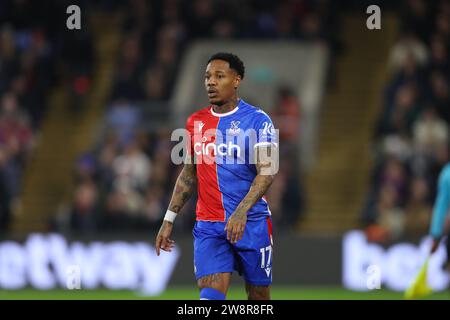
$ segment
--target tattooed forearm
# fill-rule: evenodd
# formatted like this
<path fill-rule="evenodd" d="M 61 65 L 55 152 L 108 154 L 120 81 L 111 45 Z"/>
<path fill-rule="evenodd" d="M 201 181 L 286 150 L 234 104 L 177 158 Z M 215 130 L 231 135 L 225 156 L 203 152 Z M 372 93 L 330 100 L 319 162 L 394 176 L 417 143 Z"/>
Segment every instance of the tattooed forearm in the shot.
<path fill-rule="evenodd" d="M 182 208 L 189 199 L 195 190 L 197 179 L 195 169 L 195 165 L 191 164 L 192 165 L 185 165 L 179 176 L 177 180 L 171 200 L 169 206 L 169 210 L 178 213 L 180 212 Z"/>
<path fill-rule="evenodd" d="M 271 167 L 273 159 L 269 157 L 275 154 L 270 146 L 265 153 L 266 157 L 261 157 L 260 149 L 257 150 L 256 159 L 256 166 L 258 174 L 253 181 L 248 193 L 240 203 L 235 211 L 236 215 L 246 215 L 247 211 L 265 194 L 272 183 L 274 178 L 274 174 L 268 174 L 269 170 L 266 169 Z"/>
<path fill-rule="evenodd" d="M 192 168 L 187 169 L 183 168 L 183 170 L 179 177 L 180 181 L 186 186 L 188 187 L 192 187 L 196 182 L 195 170 L 194 173 L 192 169 Z M 190 165 L 188 166 L 192 166 L 194 165 Z"/>
<path fill-rule="evenodd" d="M 254 180 L 252 184 L 248 193 L 240 203 L 235 211 L 238 214 L 245 214 L 267 191 L 272 183 L 274 176 L 270 175 L 257 175 Z"/>

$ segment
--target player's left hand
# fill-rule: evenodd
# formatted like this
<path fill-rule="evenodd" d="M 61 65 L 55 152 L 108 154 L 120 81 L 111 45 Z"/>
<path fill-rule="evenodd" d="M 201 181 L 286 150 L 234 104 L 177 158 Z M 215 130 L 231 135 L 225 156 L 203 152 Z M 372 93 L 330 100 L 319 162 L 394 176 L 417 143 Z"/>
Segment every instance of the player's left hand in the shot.
<path fill-rule="evenodd" d="M 227 232 L 227 239 L 232 242 L 230 243 L 235 243 L 242 239 L 244 232 L 247 220 L 247 216 L 246 212 L 236 211 L 230 216 L 230 217 L 224 230 Z"/>
<path fill-rule="evenodd" d="M 165 250 L 163 251 L 171 252 L 175 244 L 175 241 L 169 238 L 171 235 L 173 227 L 173 223 L 164 220 L 161 226 L 157 236 L 156 239 L 156 246 L 155 244 L 157 256 L 161 255 L 160 254 L 160 249 Z"/>

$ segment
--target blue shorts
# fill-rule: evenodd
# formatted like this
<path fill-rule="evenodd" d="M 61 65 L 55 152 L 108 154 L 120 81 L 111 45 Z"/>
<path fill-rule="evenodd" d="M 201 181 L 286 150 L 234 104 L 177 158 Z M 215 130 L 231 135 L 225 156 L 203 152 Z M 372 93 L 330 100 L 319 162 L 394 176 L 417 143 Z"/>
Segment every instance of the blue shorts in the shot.
<path fill-rule="evenodd" d="M 241 240 L 234 244 L 227 240 L 225 230 L 226 222 L 219 222 L 197 221 L 193 230 L 194 242 L 194 270 L 197 281 L 200 278 L 210 274 L 232 272 L 235 270 L 243 276 L 246 282 L 253 285 L 270 285 L 272 281 L 272 262 L 273 258 L 272 227 L 271 217 L 264 217 L 256 221 L 247 221 L 243 237 Z"/>

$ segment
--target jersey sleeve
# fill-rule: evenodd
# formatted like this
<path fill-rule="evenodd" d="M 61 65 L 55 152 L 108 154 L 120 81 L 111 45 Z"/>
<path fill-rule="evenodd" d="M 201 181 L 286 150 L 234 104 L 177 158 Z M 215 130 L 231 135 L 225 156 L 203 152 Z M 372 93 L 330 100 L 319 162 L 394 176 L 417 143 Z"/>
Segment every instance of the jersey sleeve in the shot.
<path fill-rule="evenodd" d="M 265 113 L 261 111 L 262 112 L 258 112 L 258 115 L 255 120 L 254 124 L 254 128 L 256 132 L 256 139 L 255 143 L 253 147 L 255 148 L 261 146 L 273 145 L 278 146 L 278 133 L 274 126 L 272 121 L 269 116 Z"/>
<path fill-rule="evenodd" d="M 439 178 L 438 187 L 438 192 L 433 210 L 432 219 L 430 227 L 430 233 L 433 238 L 437 239 L 442 236 L 445 219 L 447 215 L 450 205 L 450 165 L 447 165 L 441 174 Z"/>

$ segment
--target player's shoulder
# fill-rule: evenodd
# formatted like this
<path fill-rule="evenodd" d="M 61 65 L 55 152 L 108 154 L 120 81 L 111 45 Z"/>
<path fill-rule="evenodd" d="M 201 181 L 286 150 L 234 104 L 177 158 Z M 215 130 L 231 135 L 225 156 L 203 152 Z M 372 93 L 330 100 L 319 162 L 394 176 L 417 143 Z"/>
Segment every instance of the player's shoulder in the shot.
<path fill-rule="evenodd" d="M 206 119 L 210 114 L 210 110 L 211 106 L 208 106 L 206 107 L 196 111 L 187 117 L 186 126 L 191 126 L 193 125 L 195 121 L 201 121 Z"/>
<path fill-rule="evenodd" d="M 258 106 L 255 106 L 248 103 L 244 101 L 240 102 L 242 103 L 244 111 L 244 115 L 250 118 L 255 122 L 266 121 L 271 121 L 269 115 L 262 109 Z"/>

